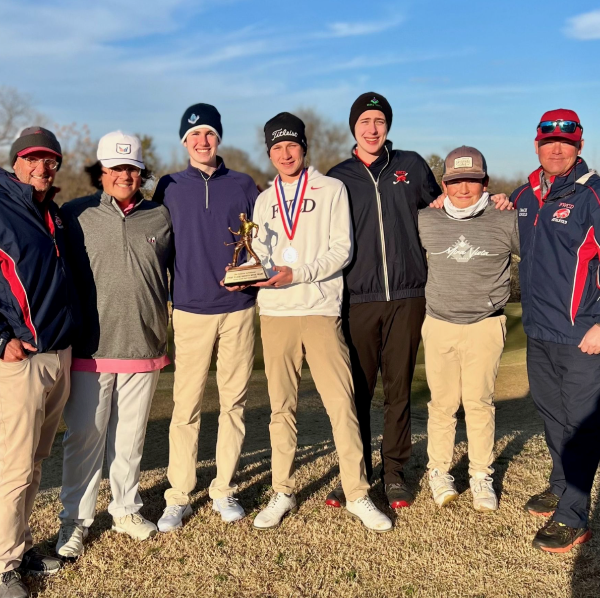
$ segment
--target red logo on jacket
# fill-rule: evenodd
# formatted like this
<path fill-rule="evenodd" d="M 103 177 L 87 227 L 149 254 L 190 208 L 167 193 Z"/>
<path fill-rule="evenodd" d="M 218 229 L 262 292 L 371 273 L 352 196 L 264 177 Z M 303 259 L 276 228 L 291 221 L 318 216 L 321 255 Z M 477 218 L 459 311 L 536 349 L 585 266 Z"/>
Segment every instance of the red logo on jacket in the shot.
<path fill-rule="evenodd" d="M 396 179 L 393 184 L 398 184 L 396 183 L 404 182 L 409 185 L 409 182 L 406 177 L 407 177 L 408 173 L 407 171 L 395 171 L 394 177 L 395 175 Z"/>
<path fill-rule="evenodd" d="M 570 215 L 570 209 L 566 208 L 565 208 L 557 210 L 554 214 L 552 218 L 565 219 Z"/>

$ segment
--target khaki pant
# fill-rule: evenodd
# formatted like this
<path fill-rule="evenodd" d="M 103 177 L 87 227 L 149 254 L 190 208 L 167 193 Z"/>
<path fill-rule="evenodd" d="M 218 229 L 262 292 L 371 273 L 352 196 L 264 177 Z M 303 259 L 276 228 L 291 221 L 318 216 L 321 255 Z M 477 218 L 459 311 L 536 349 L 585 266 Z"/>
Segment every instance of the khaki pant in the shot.
<path fill-rule="evenodd" d="M 238 487 L 231 483 L 238 466 L 245 433 L 244 410 L 248 385 L 253 366 L 254 354 L 254 327 L 255 307 L 240 311 L 214 315 L 193 314 L 179 310 L 174 310 L 173 319 L 175 352 L 174 407 L 169 434 L 169 463 L 167 476 L 172 487 L 165 492 L 166 505 L 189 504 L 189 495 L 196 487 L 196 471 L 202 400 L 208 375 L 213 349 L 217 345 L 217 384 L 219 392 L 220 410 L 216 454 L 217 476 L 210 484 L 209 495 L 214 499 L 234 495 Z"/>
<path fill-rule="evenodd" d="M 272 485 L 275 492 L 293 493 L 295 487 L 294 462 L 297 445 L 296 415 L 299 384 L 304 353 L 310 367 L 313 379 L 331 421 L 334 440 L 340 464 L 340 476 L 345 495 L 349 501 L 355 500 L 367 494 L 368 489 L 362 445 L 353 397 L 354 393 L 350 365 L 349 352 L 342 335 L 340 318 L 331 316 L 315 316 L 283 317 L 261 316 L 261 329 L 266 373 L 272 413 L 269 427 L 272 450 Z"/>
<path fill-rule="evenodd" d="M 456 413 L 462 401 L 464 407 L 468 442 L 469 474 L 481 473 L 492 474 L 493 452 L 495 429 L 494 387 L 506 336 L 506 316 L 490 317 L 477 323 L 465 325 L 454 324 L 433 318 L 427 315 L 422 330 L 425 352 L 426 375 L 432 398 L 429 403 L 428 442 L 429 469 L 447 473 L 451 466 L 455 441 Z"/>
<path fill-rule="evenodd" d="M 69 395 L 70 383 L 71 348 L 65 350 L 32 355 L 20 362 L 10 363 L 0 361 L 0 574 L 14 569 L 20 565 L 23 555 L 33 544 L 28 522 L 40 483 L 42 461 L 49 456 L 64 405 Z"/>

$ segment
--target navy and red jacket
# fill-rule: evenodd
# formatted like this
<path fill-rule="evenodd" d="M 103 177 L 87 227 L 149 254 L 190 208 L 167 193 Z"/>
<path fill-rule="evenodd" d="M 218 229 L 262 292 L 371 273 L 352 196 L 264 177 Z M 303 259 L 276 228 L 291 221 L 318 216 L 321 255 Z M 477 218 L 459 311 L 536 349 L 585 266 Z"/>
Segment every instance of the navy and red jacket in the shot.
<path fill-rule="evenodd" d="M 600 322 L 600 178 L 596 173 L 589 176 L 585 182 L 577 182 L 590 172 L 583 159 L 579 159 L 568 175 L 550 178 L 551 188 L 542 198 L 540 182 L 541 168 L 531 174 L 528 183 L 513 192 L 511 199 L 518 213 L 521 254 L 519 269 L 522 299 L 524 331 L 533 339 L 578 346 L 588 329 Z"/>
<path fill-rule="evenodd" d="M 7 340 L 16 338 L 29 343 L 36 347 L 39 353 L 68 348 L 71 344 L 74 321 L 73 316 L 72 289 L 64 259 L 64 238 L 58 208 L 51 198 L 47 198 L 42 205 L 36 205 L 33 195 L 33 186 L 20 182 L 5 170 L 0 169 L 0 338 Z"/>

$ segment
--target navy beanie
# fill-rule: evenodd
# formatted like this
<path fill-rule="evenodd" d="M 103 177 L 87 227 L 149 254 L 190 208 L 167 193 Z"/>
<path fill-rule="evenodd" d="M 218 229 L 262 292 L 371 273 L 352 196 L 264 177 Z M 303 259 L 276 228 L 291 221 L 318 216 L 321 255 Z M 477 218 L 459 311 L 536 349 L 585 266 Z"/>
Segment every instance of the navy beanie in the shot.
<path fill-rule="evenodd" d="M 393 114 L 391 106 L 385 97 L 380 94 L 373 92 L 367 92 L 358 97 L 353 104 L 350 111 L 349 122 L 350 128 L 353 136 L 355 136 L 355 127 L 358 120 L 363 113 L 370 110 L 379 110 L 384 114 L 386 119 L 387 129 L 389 131 L 391 127 Z"/>
<path fill-rule="evenodd" d="M 221 142 L 223 134 L 221 120 L 221 115 L 215 107 L 209 104 L 199 103 L 191 106 L 185 111 L 182 117 L 179 133 L 182 144 L 190 131 L 202 127 L 212 129 L 218 136 Z"/>

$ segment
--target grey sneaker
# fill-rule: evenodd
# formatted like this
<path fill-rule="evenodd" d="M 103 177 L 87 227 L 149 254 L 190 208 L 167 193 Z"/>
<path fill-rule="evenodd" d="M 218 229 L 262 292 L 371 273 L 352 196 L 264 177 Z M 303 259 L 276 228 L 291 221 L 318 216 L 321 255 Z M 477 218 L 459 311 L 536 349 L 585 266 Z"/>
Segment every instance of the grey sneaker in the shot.
<path fill-rule="evenodd" d="M 63 566 L 63 561 L 59 558 L 41 554 L 33 548 L 24 553 L 19 570 L 22 574 L 29 575 L 52 575 L 57 573 Z"/>
<path fill-rule="evenodd" d="M 2 574 L 0 584 L 0 598 L 30 598 L 30 593 L 26 585 L 21 581 L 21 577 L 18 572 L 12 570 Z"/>
<path fill-rule="evenodd" d="M 75 559 L 82 555 L 84 551 L 83 541 L 88 535 L 88 528 L 71 519 L 66 519 L 61 522 L 59 532 L 59 536 L 55 550 L 59 556 L 70 559 Z"/>
<path fill-rule="evenodd" d="M 132 513 L 119 518 L 113 518 L 113 523 L 112 530 L 120 533 L 124 533 L 137 540 L 145 540 L 152 537 L 157 534 L 157 528 L 155 524 L 147 520 L 138 513 Z"/>

